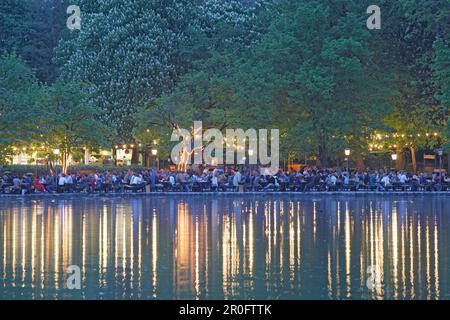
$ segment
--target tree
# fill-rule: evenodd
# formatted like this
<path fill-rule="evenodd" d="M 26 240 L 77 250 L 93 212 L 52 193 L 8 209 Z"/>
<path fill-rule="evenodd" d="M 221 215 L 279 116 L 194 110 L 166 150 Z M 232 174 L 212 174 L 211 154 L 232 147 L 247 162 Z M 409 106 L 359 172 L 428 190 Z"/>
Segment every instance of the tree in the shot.
<path fill-rule="evenodd" d="M 239 103 L 236 99 L 236 83 L 232 81 L 224 66 L 224 56 L 220 55 L 203 61 L 201 70 L 190 72 L 181 78 L 172 92 L 163 96 L 152 104 L 144 107 L 139 111 L 136 120 L 135 137 L 146 144 L 155 139 L 168 149 L 163 150 L 164 154 L 170 155 L 170 149 L 175 143 L 169 141 L 173 130 L 182 129 L 190 129 L 193 136 L 193 121 L 202 121 L 204 130 L 215 128 L 223 130 L 238 122 L 242 115 L 239 108 Z"/>
<path fill-rule="evenodd" d="M 357 142 L 357 137 L 365 137 L 371 126 L 377 124 L 386 110 L 385 87 L 380 84 L 386 80 L 378 71 L 370 43 L 370 35 L 364 24 L 364 8 L 355 1 L 337 4 L 326 1 L 283 1 L 278 8 L 268 32 L 252 50 L 242 68 L 241 74 L 247 75 L 246 87 L 242 90 L 247 97 L 254 112 L 256 121 L 269 127 L 276 125 L 285 129 L 286 141 L 293 143 L 286 146 L 285 150 L 298 150 L 297 155 L 317 155 L 322 165 L 326 166 L 331 164 L 332 160 L 342 154 L 344 145 Z"/>
<path fill-rule="evenodd" d="M 2 55 L 15 52 L 23 46 L 24 41 L 23 37 L 27 29 L 26 21 L 25 17 L 26 13 L 26 0 L 2 0 L 0 3 L 0 28 L 2 35 L 0 38 L 0 55 Z"/>
<path fill-rule="evenodd" d="M 57 70 L 55 65 L 52 61 L 53 57 L 53 51 L 58 41 L 61 30 L 65 27 L 67 0 L 5 0 L 0 3 L 0 28 L 2 31 L 2 36 L 0 39 L 0 55 L 7 53 L 15 53 L 23 58 L 26 62 L 35 72 L 38 80 L 51 83 L 57 78 Z"/>
<path fill-rule="evenodd" d="M 14 144 L 25 144 L 30 141 L 40 133 L 40 123 L 43 117 L 42 111 L 43 99 L 42 91 L 34 74 L 21 58 L 14 54 L 4 56 L 0 58 L 0 150 L 4 150 Z M 2 152 L 4 161 L 7 152 Z"/>
<path fill-rule="evenodd" d="M 92 148 L 109 147 L 111 143 L 112 130 L 99 119 L 99 109 L 92 105 L 85 103 L 86 99 L 83 95 L 85 91 L 82 85 L 75 83 L 69 83 L 59 80 L 51 87 L 47 88 L 47 102 L 45 112 L 45 117 L 46 123 L 43 125 L 45 142 L 52 148 L 56 148 L 60 150 L 63 164 L 63 173 L 67 172 L 69 162 L 71 156 L 75 150 L 79 150 L 85 147 Z"/>
<path fill-rule="evenodd" d="M 21 150 L 27 147 L 32 147 L 47 158 L 52 157 L 52 150 L 56 148 L 61 150 L 63 161 L 63 171 L 66 172 L 69 158 L 72 152 L 85 146 L 94 147 L 109 147 L 111 130 L 99 120 L 99 110 L 94 106 L 85 103 L 84 88 L 78 84 L 59 81 L 50 88 L 39 84 L 35 75 L 22 59 L 13 54 L 0 58 L 0 111 L 0 148 L 3 160 L 15 150 Z"/>
<path fill-rule="evenodd" d="M 136 111 L 137 107 L 152 100 L 173 86 L 173 81 L 178 72 L 177 54 L 180 43 L 186 39 L 185 33 L 189 26 L 189 2 L 169 1 L 161 2 L 134 0 L 115 2 L 99 2 L 96 11 L 84 11 L 85 0 L 80 2 L 82 13 L 82 30 L 73 32 L 77 35 L 61 45 L 58 53 L 68 59 L 63 64 L 63 74 L 67 78 L 88 83 L 92 94 L 92 103 L 102 108 L 104 118 L 108 123 L 116 126 L 121 139 L 131 139 L 130 133 L 133 126 L 132 116 Z"/>
<path fill-rule="evenodd" d="M 449 22 L 450 3 L 445 0 L 432 1 L 428 0 L 419 1 L 400 1 L 396 2 L 388 1 L 381 3 L 383 10 L 383 27 L 378 40 L 380 60 L 384 66 L 384 70 L 390 70 L 396 79 L 392 83 L 393 88 L 397 93 L 392 100 L 392 113 L 384 120 L 388 127 L 384 129 L 390 136 L 389 145 L 395 145 L 398 156 L 397 169 L 403 169 L 405 165 L 404 150 L 410 150 L 413 169 L 417 171 L 416 150 L 420 148 L 432 148 L 441 143 L 442 134 L 435 137 L 434 133 L 443 131 L 448 118 L 448 108 L 440 99 L 445 92 L 445 66 L 438 57 L 445 57 L 445 51 L 439 43 L 439 38 L 450 35 Z"/>
<path fill-rule="evenodd" d="M 450 119 L 448 119 L 449 112 L 450 106 L 450 58 L 450 34 L 447 34 L 447 41 L 441 38 L 436 40 L 434 44 L 434 48 L 436 53 L 435 58 L 433 64 L 433 69 L 434 79 L 437 85 L 440 89 L 436 94 L 436 99 L 438 99 L 444 107 L 447 117 L 447 126 L 444 132 L 444 136 L 446 137 L 447 141 L 446 148 L 450 147 Z"/>
<path fill-rule="evenodd" d="M 363 21 L 365 9 L 354 2 L 348 6 L 335 5 L 319 0 L 313 3 L 284 1 L 271 8 L 270 14 L 266 11 L 260 12 L 260 19 L 255 19 L 252 30 L 258 30 L 258 34 L 250 41 L 243 40 L 224 47 L 217 47 L 208 54 L 177 85 L 172 96 L 163 100 L 152 110 L 145 114 L 141 129 L 165 120 L 169 126 L 177 127 L 181 123 L 201 119 L 208 126 L 223 128 L 231 125 L 241 128 L 281 128 L 281 146 L 284 156 L 319 155 L 323 165 L 329 164 L 334 157 L 338 157 L 347 144 L 360 145 L 368 144 L 362 138 L 382 120 L 387 102 L 383 97 L 387 90 L 379 84 L 387 78 L 378 74 L 370 43 L 370 37 Z M 157 119 L 154 123 L 144 119 Z"/>
<path fill-rule="evenodd" d="M 165 154 L 170 154 L 170 148 L 174 143 L 168 142 L 172 130 L 180 128 L 191 128 L 194 121 L 199 120 L 203 121 L 203 129 L 214 128 L 224 129 L 230 126 L 244 128 L 242 120 L 247 118 L 242 113 L 242 103 L 236 99 L 240 84 L 235 76 L 241 54 L 256 42 L 264 27 L 259 19 L 261 14 L 267 12 L 271 2 L 258 0 L 253 2 L 207 0 L 202 7 L 198 24 L 201 28 L 201 32 L 192 33 L 189 43 L 182 48 L 187 73 L 179 77 L 174 88 L 151 103 L 142 106 L 136 114 L 136 125 L 133 136 L 147 144 L 156 139 L 166 147 Z"/>
<path fill-rule="evenodd" d="M 252 7 L 237 0 L 229 1 L 208 0 L 182 1 L 169 0 L 161 2 L 137 0 L 128 0 L 119 2 L 87 1 L 79 1 L 82 12 L 82 27 L 80 32 L 75 31 L 62 42 L 58 49 L 58 59 L 62 65 L 63 75 L 68 78 L 88 83 L 94 104 L 102 107 L 104 119 L 117 127 L 120 139 L 130 140 L 133 126 L 133 116 L 139 107 L 150 104 L 152 101 L 173 88 L 178 78 L 188 70 L 193 60 L 201 58 L 205 47 L 207 50 L 233 40 L 244 33 L 221 38 L 217 33 L 223 34 L 216 28 L 227 29 L 240 30 L 239 26 L 246 23 L 249 18 L 243 14 L 243 8 Z"/>
<path fill-rule="evenodd" d="M 447 107 L 447 109 L 450 108 L 450 45 L 450 33 L 447 40 L 440 38 L 435 40 L 433 47 L 435 51 L 435 57 L 433 63 L 433 79 L 439 89 L 436 93 L 435 98 L 440 101 L 442 105 Z"/>
<path fill-rule="evenodd" d="M 24 19 L 26 25 L 26 29 L 23 36 L 23 42 L 18 51 L 21 56 L 35 72 L 39 81 L 50 84 L 54 82 L 58 76 L 58 72 L 57 67 L 53 61 L 53 52 L 56 47 L 63 29 L 66 28 L 66 10 L 69 0 L 28 0 L 26 3 L 26 13 Z"/>

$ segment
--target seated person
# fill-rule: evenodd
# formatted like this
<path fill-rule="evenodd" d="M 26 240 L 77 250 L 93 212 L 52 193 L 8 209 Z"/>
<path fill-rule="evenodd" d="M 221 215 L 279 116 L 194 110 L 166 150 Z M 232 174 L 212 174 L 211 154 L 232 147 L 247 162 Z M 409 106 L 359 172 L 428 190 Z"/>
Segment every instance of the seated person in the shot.
<path fill-rule="evenodd" d="M 268 184 L 264 187 L 263 191 L 266 191 L 264 192 L 271 190 L 275 191 L 278 190 L 279 186 L 279 184 L 276 176 L 269 176 L 267 180 L 268 182 Z"/>
<path fill-rule="evenodd" d="M 30 193 L 32 188 L 33 183 L 31 177 L 27 175 L 24 175 L 22 180 L 21 187 L 22 190 L 26 190 L 27 193 Z"/>
<path fill-rule="evenodd" d="M 387 175 L 384 175 L 381 181 L 384 186 L 385 187 L 391 186 L 389 185 L 391 184 L 390 181 L 389 175 L 385 174 Z"/>
<path fill-rule="evenodd" d="M 211 190 L 214 191 L 218 191 L 219 185 L 219 183 L 217 175 L 213 175 L 213 177 L 211 179 Z"/>
<path fill-rule="evenodd" d="M 329 175 L 326 180 L 326 184 L 328 188 L 332 188 L 332 189 L 336 187 L 337 179 L 336 175 L 332 174 L 333 175 Z"/>
<path fill-rule="evenodd" d="M 401 172 L 398 177 L 400 184 L 406 184 L 408 181 L 408 179 L 405 173 L 403 172 Z"/>
<path fill-rule="evenodd" d="M 20 193 L 21 187 L 21 180 L 17 177 L 19 176 L 15 176 L 12 181 L 12 192 L 15 193 Z"/>
<path fill-rule="evenodd" d="M 64 192 L 66 184 L 66 178 L 65 174 L 61 174 L 58 180 L 58 192 Z"/>
<path fill-rule="evenodd" d="M 67 191 L 71 192 L 73 191 L 73 187 L 74 183 L 72 175 L 68 174 L 65 178 L 66 178 L 65 181 L 65 187 Z"/>
<path fill-rule="evenodd" d="M 130 180 L 130 185 L 134 185 L 134 186 L 142 184 L 143 180 L 141 176 L 135 175 L 133 175 Z"/>
<path fill-rule="evenodd" d="M 374 174 L 370 176 L 369 181 L 369 185 L 375 187 L 376 189 L 376 191 L 383 191 L 386 189 L 377 181 L 376 176 L 375 174 Z"/>
<path fill-rule="evenodd" d="M 33 184 L 35 191 L 37 191 L 41 192 L 46 193 L 47 191 L 45 187 L 40 181 L 37 177 L 34 180 Z"/>
<path fill-rule="evenodd" d="M 131 186 L 133 191 L 144 190 L 145 188 L 146 183 L 145 182 L 142 175 L 133 174 L 130 180 L 130 188 Z"/>

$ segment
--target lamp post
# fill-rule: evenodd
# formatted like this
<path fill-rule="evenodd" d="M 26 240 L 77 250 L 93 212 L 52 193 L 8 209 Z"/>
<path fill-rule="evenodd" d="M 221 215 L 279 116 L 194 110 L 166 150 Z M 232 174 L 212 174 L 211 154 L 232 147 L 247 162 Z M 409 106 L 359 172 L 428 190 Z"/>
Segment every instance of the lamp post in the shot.
<path fill-rule="evenodd" d="M 141 160 L 139 161 L 141 165 L 145 167 L 145 152 L 142 148 L 142 143 L 138 143 L 138 158 Z"/>
<path fill-rule="evenodd" d="M 393 154 L 391 154 L 391 158 L 394 163 L 395 164 L 398 158 L 397 154 L 395 153 Z"/>
<path fill-rule="evenodd" d="M 344 151 L 346 157 L 347 171 L 349 174 L 349 159 L 351 152 L 352 151 L 348 148 L 347 147 Z"/>
<path fill-rule="evenodd" d="M 437 149 L 437 153 L 439 157 L 439 162 L 440 178 L 440 182 L 442 185 L 442 180 L 443 176 L 442 175 L 442 159 L 443 153 L 443 149 L 442 147 Z"/>
<path fill-rule="evenodd" d="M 253 166 L 252 161 L 254 153 L 254 151 L 253 149 L 249 149 L 248 151 L 249 159 L 250 176 L 251 190 L 252 192 L 253 190 Z"/>
<path fill-rule="evenodd" d="M 151 149 L 151 152 L 154 158 L 154 162 L 155 161 L 155 159 L 158 164 L 157 168 L 159 171 L 159 162 L 156 157 L 158 152 L 157 148 L 155 147 L 157 146 L 153 146 Z"/>
<path fill-rule="evenodd" d="M 60 150 L 58 148 L 54 148 L 56 149 L 53 149 L 53 153 L 55 157 L 55 173 L 56 177 L 55 182 L 56 186 L 58 186 L 58 181 L 57 164 L 57 160 L 60 153 Z"/>

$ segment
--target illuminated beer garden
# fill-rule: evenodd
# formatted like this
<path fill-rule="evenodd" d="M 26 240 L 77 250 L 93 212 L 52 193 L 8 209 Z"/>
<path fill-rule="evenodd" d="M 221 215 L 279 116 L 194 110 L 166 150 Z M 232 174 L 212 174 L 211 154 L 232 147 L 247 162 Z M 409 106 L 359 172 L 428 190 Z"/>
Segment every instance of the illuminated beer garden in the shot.
<path fill-rule="evenodd" d="M 449 236 L 450 178 L 450 3 L 446 0 L 386 1 L 370 4 L 365 1 L 287 0 L 110 1 L 2 0 L 0 57 L 0 300 L 130 299 L 209 300 L 450 300 Z"/>

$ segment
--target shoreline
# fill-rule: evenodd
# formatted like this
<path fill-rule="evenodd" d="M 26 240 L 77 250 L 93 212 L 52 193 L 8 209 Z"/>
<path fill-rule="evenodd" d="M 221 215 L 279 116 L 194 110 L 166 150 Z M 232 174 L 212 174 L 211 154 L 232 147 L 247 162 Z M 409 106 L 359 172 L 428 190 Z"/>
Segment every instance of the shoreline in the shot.
<path fill-rule="evenodd" d="M 55 198 L 59 199 L 68 198 L 74 199 L 79 198 L 116 198 L 157 197 L 176 197 L 183 196 L 187 198 L 194 197 L 225 197 L 229 196 L 236 197 L 265 196 L 319 196 L 323 197 L 332 196 L 350 196 L 348 197 L 369 196 L 381 197 L 392 196 L 407 196 L 411 197 L 416 196 L 429 196 L 433 197 L 440 196 L 450 197 L 450 191 L 435 191 L 431 192 L 427 191 L 387 192 L 373 192 L 361 191 L 351 192 L 347 191 L 325 192 L 287 192 L 245 192 L 241 193 L 237 192 L 154 192 L 138 192 L 134 193 L 130 192 L 118 193 L 61 193 L 39 194 L 27 194 L 23 195 L 19 194 L 0 194 L 0 201 L 3 199 L 47 199 Z"/>

